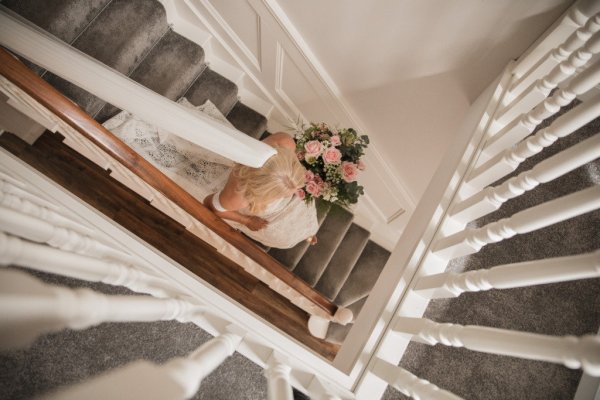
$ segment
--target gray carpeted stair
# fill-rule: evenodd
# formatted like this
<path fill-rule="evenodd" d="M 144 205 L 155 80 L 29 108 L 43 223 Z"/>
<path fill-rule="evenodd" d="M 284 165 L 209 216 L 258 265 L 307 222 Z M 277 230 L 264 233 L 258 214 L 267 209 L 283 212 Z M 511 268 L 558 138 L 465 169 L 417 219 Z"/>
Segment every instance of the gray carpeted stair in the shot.
<path fill-rule="evenodd" d="M 172 31 L 167 24 L 165 11 L 158 1 L 142 0 L 122 0 L 83 2 L 63 0 L 59 5 L 63 13 L 58 13 L 43 6 L 42 0 L 23 0 L 19 2 L 7 1 L 3 4 L 43 27 L 49 27 L 51 33 L 58 33 L 76 48 L 108 65 L 154 91 L 172 100 L 185 96 L 192 104 L 199 105 L 210 99 L 237 129 L 255 138 L 262 138 L 266 135 L 267 119 L 238 100 L 238 88 L 235 84 L 211 69 L 205 63 L 203 49 Z M 291 249 L 264 249 L 312 286 L 324 289 L 323 293 L 332 299 L 346 291 L 345 287 L 361 287 L 361 282 L 353 280 L 363 278 L 351 269 L 364 264 L 360 260 L 370 256 L 374 243 L 367 244 L 369 232 L 352 223 L 352 213 L 337 207 L 320 207 L 318 216 L 321 227 L 317 235 L 318 243 L 311 247 L 305 240 Z M 42 76 L 101 122 L 115 115 L 119 109 L 49 72 Z M 382 269 L 387 257 L 374 257 L 372 262 L 381 264 L 368 272 Z M 77 28 L 65 32 L 65 22 L 72 19 Z M 353 299 L 360 300 L 370 289 L 365 286 L 360 298 Z"/>

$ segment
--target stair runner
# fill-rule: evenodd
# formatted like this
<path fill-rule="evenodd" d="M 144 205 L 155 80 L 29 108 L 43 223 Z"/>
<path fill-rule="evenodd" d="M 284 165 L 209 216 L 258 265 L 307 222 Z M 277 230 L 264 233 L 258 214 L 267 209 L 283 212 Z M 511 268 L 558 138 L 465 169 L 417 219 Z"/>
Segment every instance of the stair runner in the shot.
<path fill-rule="evenodd" d="M 236 128 L 258 140 L 266 134 L 267 119 L 238 100 L 238 86 L 210 68 L 205 61 L 203 48 L 170 30 L 163 6 L 157 0 L 96 0 L 90 1 L 62 0 L 52 2 L 51 8 L 42 0 L 4 0 L 2 4 L 76 48 L 154 91 L 172 100 L 185 96 L 193 105 L 199 105 L 210 99 Z M 369 239 L 369 232 L 352 222 L 353 217 L 350 212 L 336 206 L 319 212 L 320 229 L 317 234 L 318 242 L 314 247 L 303 241 L 291 249 L 265 249 L 272 256 L 336 304 L 351 309 L 356 318 L 389 256 L 389 252 Z M 36 66 L 31 66 L 46 80 L 101 123 L 118 113 L 119 109 L 61 78 Z M 343 326 L 332 323 L 325 339 L 337 344 L 343 341 L 352 324 Z"/>

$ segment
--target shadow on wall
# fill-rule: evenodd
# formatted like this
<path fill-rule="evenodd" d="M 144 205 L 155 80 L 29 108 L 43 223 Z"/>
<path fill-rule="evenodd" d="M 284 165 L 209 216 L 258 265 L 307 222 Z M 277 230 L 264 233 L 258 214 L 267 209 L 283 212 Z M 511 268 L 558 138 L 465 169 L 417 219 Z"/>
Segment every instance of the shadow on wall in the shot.
<path fill-rule="evenodd" d="M 422 195 L 470 105 L 469 98 L 455 72 L 441 74 L 419 78 L 352 93 L 345 95 L 354 110 L 360 110 L 360 117 L 369 133 L 373 138 L 379 151 L 411 193 L 417 202 Z"/>

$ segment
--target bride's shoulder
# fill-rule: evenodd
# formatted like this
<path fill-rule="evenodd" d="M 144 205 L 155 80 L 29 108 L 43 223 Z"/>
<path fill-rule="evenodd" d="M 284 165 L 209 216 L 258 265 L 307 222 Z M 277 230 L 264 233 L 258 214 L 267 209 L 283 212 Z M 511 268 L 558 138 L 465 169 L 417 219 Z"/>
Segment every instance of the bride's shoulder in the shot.
<path fill-rule="evenodd" d="M 270 145 L 274 147 L 282 147 L 290 149 L 295 151 L 296 146 L 293 137 L 288 134 L 284 132 L 278 132 L 269 136 L 263 140 L 263 142 Z"/>

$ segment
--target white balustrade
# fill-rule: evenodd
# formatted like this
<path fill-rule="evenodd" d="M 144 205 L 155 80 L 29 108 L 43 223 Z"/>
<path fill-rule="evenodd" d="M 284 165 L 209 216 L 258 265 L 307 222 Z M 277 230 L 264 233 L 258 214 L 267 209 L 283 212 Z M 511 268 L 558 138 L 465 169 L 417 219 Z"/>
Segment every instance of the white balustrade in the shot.
<path fill-rule="evenodd" d="M 101 62 L 89 57 L 55 37 L 12 13 L 0 4 L 0 44 L 40 66 L 67 80 L 106 101 L 122 109 L 128 110 L 142 119 L 236 162 L 258 168 L 276 152 L 269 146 L 219 122 L 195 113 L 116 72 Z"/>
<path fill-rule="evenodd" d="M 418 400 L 459 400 L 463 398 L 440 388 L 426 380 L 421 379 L 404 369 L 381 359 L 377 359 L 372 368 L 371 372 L 405 395 Z"/>
<path fill-rule="evenodd" d="M 519 94 L 530 85 L 532 76 L 542 76 L 548 73 L 555 65 L 560 63 L 567 59 L 571 54 L 585 43 L 592 35 L 600 29 L 600 15 L 596 14 L 588 19 L 584 26 L 582 26 L 571 34 L 562 44 L 548 52 L 541 60 L 524 75 L 514 81 L 509 88 L 510 93 L 514 96 Z"/>
<path fill-rule="evenodd" d="M 559 47 L 562 43 L 569 39 L 565 39 L 568 35 L 584 25 L 592 17 L 600 11 L 600 3 L 596 0 L 577 0 L 561 18 L 555 22 L 548 32 L 547 32 L 522 56 L 519 59 L 513 70 L 513 74 L 517 77 L 521 78 L 527 75 L 532 75 L 537 69 L 539 63 L 545 59 L 549 52 L 552 52 L 555 47 Z"/>
<path fill-rule="evenodd" d="M 470 175 L 466 183 L 472 190 L 477 191 L 501 178 L 515 170 L 523 161 L 536 154 L 537 154 L 560 138 L 568 136 L 581 127 L 600 116 L 600 94 L 598 94 L 576 107 L 572 110 L 556 119 L 549 127 L 541 130 L 515 146 L 507 149 L 475 169 Z"/>
<path fill-rule="evenodd" d="M 148 296 L 103 295 L 86 288 L 78 289 L 70 289 L 46 284 L 20 271 L 2 270 L 0 276 L 0 348 L 5 349 L 26 346 L 42 334 L 58 331 L 66 328 L 83 329 L 105 322 L 134 322 L 168 320 L 176 319 L 181 322 L 190 322 L 204 314 L 204 307 L 195 305 L 176 299 L 159 299 Z"/>
<path fill-rule="evenodd" d="M 414 289 L 419 295 L 431 299 L 457 297 L 465 292 L 475 292 L 493 289 L 505 289 L 544 284 L 600 277 L 600 251 L 575 256 L 561 257 L 502 265 L 487 269 L 483 269 L 461 273 L 449 272 L 425 276 L 418 279 Z"/>
<path fill-rule="evenodd" d="M 88 281 L 124 286 L 136 292 L 151 294 L 156 297 L 164 297 L 175 296 L 179 291 L 167 280 L 150 274 L 132 266 L 117 262 L 104 260 L 69 252 L 28 241 L 0 232 L 0 265 L 4 266 L 11 265 L 17 265 L 43 272 L 56 274 Z"/>
<path fill-rule="evenodd" d="M 515 144 L 533 132 L 542 121 L 558 112 L 562 107 L 567 105 L 573 101 L 577 96 L 585 93 L 600 84 L 600 61 L 598 61 L 571 80 L 567 87 L 559 90 L 553 95 L 524 115 L 519 116 L 491 137 L 485 145 L 483 152 L 479 157 L 478 163 L 481 164 L 501 151 Z"/>
<path fill-rule="evenodd" d="M 268 400 L 293 400 L 293 394 L 290 382 L 290 377 L 291 367 L 281 359 L 275 355 L 272 355 L 264 372 L 268 385 Z"/>
<path fill-rule="evenodd" d="M 541 184 L 555 179 L 600 157 L 600 134 L 597 134 L 539 163 L 533 168 L 507 180 L 497 187 L 488 187 L 483 190 L 453 206 L 450 215 L 452 219 L 461 223 L 466 223 L 499 209 L 503 203 L 510 199 L 517 197 Z"/>
<path fill-rule="evenodd" d="M 79 223 L 67 217 L 54 207 L 49 207 L 50 203 L 40 198 L 34 199 L 34 195 L 14 186 L 7 182 L 0 180 L 0 205 L 29 215 L 38 218 L 42 219 L 56 226 L 70 229 L 82 235 L 94 236 L 94 231 L 86 226 Z"/>
<path fill-rule="evenodd" d="M 145 361 L 138 361 L 114 370 L 80 384 L 45 395 L 42 399 L 65 400 L 78 400 L 82 399 L 97 400 L 109 399 L 122 400 L 181 400 L 191 398 L 198 390 L 202 380 L 208 375 L 236 350 L 242 340 L 242 336 L 236 333 L 225 333 L 207 342 L 186 357 L 172 359 L 164 364 L 158 365 Z"/>
<path fill-rule="evenodd" d="M 587 335 L 580 337 L 569 336 L 559 337 L 500 329 L 476 326 L 463 326 L 455 324 L 440 324 L 424 318 L 397 317 L 393 330 L 398 333 L 414 335 L 412 339 L 431 345 L 440 343 L 448 346 L 461 347 L 476 351 L 488 353 L 563 364 L 571 369 L 582 368 L 587 373 L 593 376 L 600 376 L 600 336 L 594 335 Z"/>
<path fill-rule="evenodd" d="M 516 235 L 530 232 L 600 208 L 600 186 L 594 186 L 559 198 L 519 212 L 511 216 L 489 224 L 480 228 L 467 229 L 437 240 L 433 247 L 434 254 L 449 259 L 477 252 L 485 245 L 498 242 Z"/>
<path fill-rule="evenodd" d="M 54 247 L 64 250 L 101 258 L 117 260 L 127 263 L 132 261 L 132 257 L 123 252 L 86 235 L 83 235 L 74 230 L 55 225 L 49 222 L 15 210 L 10 208 L 0 206 L 0 225 L 5 232 L 28 239 L 35 242 L 46 243 Z"/>
<path fill-rule="evenodd" d="M 600 51 L 600 32 L 596 32 L 581 48 L 574 52 L 564 61 L 551 70 L 547 75 L 532 84 L 521 94 L 511 102 L 496 116 L 496 120 L 502 124 L 506 124 L 521 114 L 530 110 L 546 98 L 552 90 L 564 81 L 576 73 L 577 69 L 585 65 L 592 57 Z"/>

